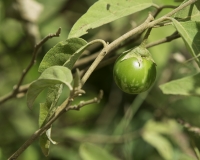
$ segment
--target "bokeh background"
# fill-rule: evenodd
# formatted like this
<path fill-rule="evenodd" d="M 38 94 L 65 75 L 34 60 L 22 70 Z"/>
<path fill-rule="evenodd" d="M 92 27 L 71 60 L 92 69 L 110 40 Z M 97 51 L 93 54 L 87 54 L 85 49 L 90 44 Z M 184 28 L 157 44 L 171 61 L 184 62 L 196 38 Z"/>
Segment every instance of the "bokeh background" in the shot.
<path fill-rule="evenodd" d="M 195 149 L 200 148 L 200 140 L 199 135 L 190 132 L 177 122 L 177 117 L 194 126 L 200 127 L 200 98 L 191 96 L 178 96 L 164 95 L 159 88 L 159 85 L 172 80 L 196 73 L 199 69 L 194 61 L 184 62 L 191 57 L 181 39 L 178 39 L 171 42 L 149 48 L 157 64 L 157 79 L 153 87 L 147 92 L 137 95 L 129 95 L 119 90 L 115 84 L 112 76 L 113 62 L 97 69 L 91 76 L 84 87 L 86 94 L 76 99 L 74 103 L 78 103 L 82 100 L 88 100 L 97 96 L 100 90 L 104 90 L 104 96 L 100 104 L 92 104 L 84 107 L 79 111 L 69 111 L 57 120 L 53 125 L 52 138 L 60 144 L 56 145 L 51 145 L 49 157 L 43 157 L 37 140 L 19 157 L 19 160 L 37 160 L 41 159 L 52 160 L 75 160 L 84 159 L 84 154 L 89 155 L 95 154 L 98 158 L 105 154 L 108 154 L 116 159 L 129 160 L 164 160 L 168 159 L 172 160 L 195 160 Z M 0 0 L 0 98 L 10 92 L 17 83 L 21 75 L 23 69 L 29 64 L 32 54 L 34 45 L 44 37 L 50 33 L 55 33 L 60 26 L 62 30 L 60 37 L 53 38 L 47 41 L 40 49 L 36 64 L 32 68 L 24 80 L 23 84 L 27 84 L 38 78 L 39 74 L 37 70 L 39 64 L 46 52 L 57 43 L 66 39 L 70 30 L 75 22 L 81 17 L 96 0 L 58 0 L 54 1 L 32 0 Z M 0 105 L 0 159 L 5 160 L 13 153 L 38 129 L 39 103 L 45 101 L 45 91 L 37 99 L 32 110 L 27 107 L 25 95 L 19 98 L 13 98 Z M 134 27 L 143 22 L 149 11 L 153 12 L 155 9 L 147 9 L 143 11 L 120 19 L 116 21 L 93 30 L 90 30 L 88 35 L 81 37 L 88 41 L 99 38 L 107 42 L 111 42 Z M 149 42 L 153 42 L 172 34 L 175 30 L 172 25 L 153 29 L 149 38 Z M 117 50 L 112 54 L 113 56 L 133 47 L 141 43 L 142 38 L 137 37 L 133 40 Z M 158 0 L 154 1 L 159 5 L 169 4 L 172 5 L 178 5 L 181 3 L 170 0 Z M 82 59 L 98 52 L 102 46 L 95 46 L 89 49 L 89 55 L 84 55 Z M 91 61 L 78 66 L 79 70 L 84 69 L 90 65 Z M 168 12 L 172 9 L 165 9 L 159 16 Z M 92 147 L 99 149 L 99 154 L 90 148 L 94 148 Z M 63 93 L 60 102 L 66 98 Z"/>

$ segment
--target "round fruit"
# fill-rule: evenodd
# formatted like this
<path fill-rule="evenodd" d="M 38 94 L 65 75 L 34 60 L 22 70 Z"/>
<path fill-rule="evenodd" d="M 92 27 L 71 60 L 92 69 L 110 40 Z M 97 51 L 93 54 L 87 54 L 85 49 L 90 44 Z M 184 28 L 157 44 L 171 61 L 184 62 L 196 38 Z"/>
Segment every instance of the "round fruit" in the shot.
<path fill-rule="evenodd" d="M 142 56 L 134 51 L 133 49 L 133 51 L 121 55 L 116 61 L 114 65 L 113 73 L 114 79 L 118 87 L 123 91 L 130 94 L 138 94 L 145 91 L 149 89 L 155 80 L 156 76 L 156 65 L 150 56 Z"/>

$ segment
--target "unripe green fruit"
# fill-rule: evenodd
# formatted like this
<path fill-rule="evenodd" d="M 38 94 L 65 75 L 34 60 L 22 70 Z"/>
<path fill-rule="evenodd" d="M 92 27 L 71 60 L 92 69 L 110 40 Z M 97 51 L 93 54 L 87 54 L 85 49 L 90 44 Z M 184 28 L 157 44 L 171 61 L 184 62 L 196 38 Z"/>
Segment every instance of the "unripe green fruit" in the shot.
<path fill-rule="evenodd" d="M 130 94 L 138 94 L 145 91 L 149 89 L 154 82 L 156 77 L 156 65 L 152 58 L 151 58 L 150 54 L 148 50 L 140 46 L 136 48 L 121 55 L 116 61 L 114 65 L 113 74 L 114 79 L 118 87 L 123 91 Z M 141 55 L 140 51 L 141 52 L 143 53 Z"/>

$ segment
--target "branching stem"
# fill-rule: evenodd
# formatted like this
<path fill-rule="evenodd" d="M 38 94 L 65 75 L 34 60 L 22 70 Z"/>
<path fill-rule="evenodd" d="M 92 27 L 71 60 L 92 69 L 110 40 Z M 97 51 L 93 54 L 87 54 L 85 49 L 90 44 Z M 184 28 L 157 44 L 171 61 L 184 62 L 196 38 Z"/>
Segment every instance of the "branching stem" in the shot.
<path fill-rule="evenodd" d="M 61 28 L 59 28 L 55 34 L 50 34 L 43 39 L 37 44 L 35 45 L 32 58 L 29 64 L 25 70 L 23 70 L 23 72 L 18 83 L 14 88 L 13 94 L 14 92 L 14 95 L 17 91 L 18 93 L 18 90 L 22 83 L 26 75 L 29 71 L 36 61 L 36 60 L 38 53 L 39 48 L 48 40 L 51 38 L 55 37 L 59 37 L 59 36 L 61 32 Z"/>
<path fill-rule="evenodd" d="M 55 37 L 59 37 L 59 36 L 61 32 L 61 28 L 59 28 L 56 33 L 52 34 L 50 34 L 43 39 L 37 44 L 35 45 L 34 50 L 32 54 L 32 58 L 29 64 L 26 69 L 24 69 L 20 78 L 16 86 L 15 85 L 13 91 L 2 97 L 0 97 L 0 104 L 3 103 L 11 98 L 16 97 L 16 95 L 24 90 L 24 86 L 21 86 L 23 82 L 25 77 L 34 64 L 35 64 L 38 53 L 38 51 L 43 44 L 48 40 L 51 38 Z M 26 85 L 25 85 L 26 87 L 28 86 Z"/>
<path fill-rule="evenodd" d="M 123 35 L 108 45 L 104 45 L 103 49 L 82 78 L 82 86 L 83 86 L 94 70 L 105 56 L 105 55 L 109 53 L 124 41 L 128 39 L 134 35 L 142 32 L 149 28 L 151 28 L 161 22 L 165 20 L 172 15 L 185 7 L 197 1 L 198 0 L 189 0 L 164 16 L 156 20 L 152 20 L 152 16 L 148 16 L 148 17 L 144 23 Z M 64 101 L 61 105 L 56 111 L 55 115 L 41 128 L 34 133 L 14 154 L 9 158 L 9 160 L 13 160 L 17 159 L 22 152 L 34 141 L 50 127 L 55 120 L 63 114 L 66 110 L 70 110 L 71 109 L 67 109 L 70 105 L 71 101 L 74 97 L 73 93 L 68 99 Z M 35 47 L 33 57 L 31 61 L 31 62 L 27 68 L 23 73 L 18 84 L 17 85 L 14 91 L 14 93 L 16 92 L 17 93 L 21 84 L 22 84 L 23 80 L 25 76 L 32 66 L 37 56 L 37 52 L 41 45 L 47 41 L 50 38 L 57 36 L 59 36 L 60 32 L 60 28 L 55 35 L 50 35 L 45 38 Z"/>
<path fill-rule="evenodd" d="M 151 28 L 161 22 L 167 19 L 171 16 L 185 7 L 186 7 L 196 2 L 198 0 L 190 0 L 185 3 L 179 6 L 170 12 L 158 19 L 154 20 L 151 18 L 153 18 L 152 15 L 149 14 L 149 15 L 145 21 L 145 22 L 140 25 L 132 30 L 126 33 L 111 43 L 101 51 L 95 60 L 89 68 L 84 75 L 82 79 L 82 86 L 83 86 L 92 73 L 104 57 L 108 54 L 123 42 L 131 37 L 136 34 L 138 34 L 149 28 Z"/>

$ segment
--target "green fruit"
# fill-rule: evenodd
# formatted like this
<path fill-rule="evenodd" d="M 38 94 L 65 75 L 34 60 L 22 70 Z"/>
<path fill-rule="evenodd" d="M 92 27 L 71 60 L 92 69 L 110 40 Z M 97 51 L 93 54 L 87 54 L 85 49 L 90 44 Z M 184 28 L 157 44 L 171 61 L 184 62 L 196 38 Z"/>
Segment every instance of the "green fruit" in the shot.
<path fill-rule="evenodd" d="M 114 65 L 113 73 L 114 79 L 118 87 L 123 91 L 130 94 L 138 94 L 145 91 L 149 89 L 154 82 L 156 77 L 156 65 L 147 49 L 140 46 L 133 49 L 120 56 L 116 61 Z"/>

